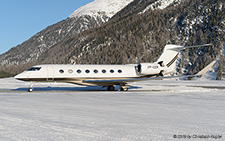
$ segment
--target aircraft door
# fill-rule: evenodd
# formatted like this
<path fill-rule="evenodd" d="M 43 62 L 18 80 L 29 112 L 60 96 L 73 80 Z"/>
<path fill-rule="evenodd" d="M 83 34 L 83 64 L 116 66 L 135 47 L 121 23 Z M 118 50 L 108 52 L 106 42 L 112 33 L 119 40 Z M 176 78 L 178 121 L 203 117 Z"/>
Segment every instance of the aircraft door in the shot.
<path fill-rule="evenodd" d="M 47 81 L 49 82 L 54 81 L 54 67 L 52 66 L 47 66 Z"/>

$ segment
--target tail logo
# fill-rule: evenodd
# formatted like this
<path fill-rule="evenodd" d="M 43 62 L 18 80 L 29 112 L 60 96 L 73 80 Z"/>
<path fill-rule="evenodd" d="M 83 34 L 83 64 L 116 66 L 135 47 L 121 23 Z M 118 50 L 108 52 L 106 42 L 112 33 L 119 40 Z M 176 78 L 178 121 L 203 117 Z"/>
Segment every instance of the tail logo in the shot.
<path fill-rule="evenodd" d="M 179 53 L 177 53 L 177 55 L 165 66 L 169 67 L 175 62 L 178 57 Z"/>

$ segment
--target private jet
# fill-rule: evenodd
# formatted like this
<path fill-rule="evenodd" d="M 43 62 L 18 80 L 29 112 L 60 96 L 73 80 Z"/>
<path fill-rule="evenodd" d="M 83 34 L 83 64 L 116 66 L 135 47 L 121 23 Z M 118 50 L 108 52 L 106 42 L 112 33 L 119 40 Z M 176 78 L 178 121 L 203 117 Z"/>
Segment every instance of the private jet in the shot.
<path fill-rule="evenodd" d="M 176 65 L 175 63 L 179 55 L 180 51 L 189 48 L 202 47 L 209 46 L 209 44 L 194 46 L 186 46 L 170 45 L 165 45 L 163 52 L 157 61 L 153 63 L 140 63 L 136 64 L 116 65 L 76 65 L 70 64 L 65 65 L 57 64 L 49 64 L 39 65 L 33 66 L 27 70 L 15 76 L 15 80 L 16 79 L 23 81 L 30 81 L 31 84 L 28 90 L 29 92 L 33 92 L 33 86 L 35 82 L 62 82 L 75 84 L 89 86 L 98 86 L 107 87 L 107 91 L 114 91 L 116 85 L 120 86 L 120 91 L 128 91 L 129 86 L 128 84 L 132 82 L 150 80 L 171 78 L 178 77 L 189 77 L 191 75 L 175 76 L 164 76 L 173 72 L 174 72 Z M 198 76 L 203 74 L 208 71 L 211 66 L 215 64 L 215 61 L 214 61 L 197 74 L 191 76 Z"/>

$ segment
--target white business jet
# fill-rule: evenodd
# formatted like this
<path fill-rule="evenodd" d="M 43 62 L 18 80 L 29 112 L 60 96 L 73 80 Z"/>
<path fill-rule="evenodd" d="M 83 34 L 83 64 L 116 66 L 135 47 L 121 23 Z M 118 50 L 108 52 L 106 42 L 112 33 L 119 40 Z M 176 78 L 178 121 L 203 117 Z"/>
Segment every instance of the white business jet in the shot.
<path fill-rule="evenodd" d="M 169 78 L 178 77 L 190 77 L 188 76 L 163 76 L 169 74 L 174 71 L 175 66 L 175 62 L 177 59 L 180 51 L 189 48 L 198 47 L 209 46 L 209 44 L 205 44 L 207 45 L 191 46 L 187 47 L 174 45 L 166 45 L 163 52 L 157 61 L 153 63 L 141 63 L 137 64 L 117 65 L 59 65 L 61 64 L 53 65 L 54 64 L 46 65 L 38 65 L 34 66 L 23 72 L 15 76 L 16 79 L 24 81 L 30 81 L 31 84 L 28 90 L 29 92 L 33 92 L 33 82 L 60 82 L 71 83 L 80 85 L 93 86 L 100 86 L 107 87 L 107 91 L 114 91 L 115 87 L 113 86 L 119 85 L 121 91 L 127 91 L 129 87 L 128 83 L 139 81 Z M 201 75 L 207 71 L 211 66 L 215 64 L 215 61 L 208 66 L 196 75 Z"/>

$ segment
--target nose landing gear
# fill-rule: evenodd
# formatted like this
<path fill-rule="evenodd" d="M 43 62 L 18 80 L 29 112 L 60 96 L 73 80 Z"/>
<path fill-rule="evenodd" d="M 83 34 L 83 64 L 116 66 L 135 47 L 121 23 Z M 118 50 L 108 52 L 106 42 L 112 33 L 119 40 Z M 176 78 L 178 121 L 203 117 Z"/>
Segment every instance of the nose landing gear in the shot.
<path fill-rule="evenodd" d="M 28 88 L 28 92 L 33 92 L 33 85 L 35 84 L 31 83 L 30 87 Z"/>

